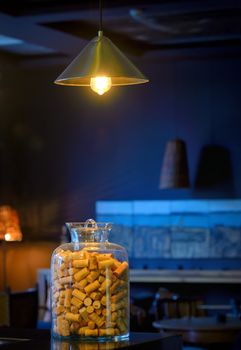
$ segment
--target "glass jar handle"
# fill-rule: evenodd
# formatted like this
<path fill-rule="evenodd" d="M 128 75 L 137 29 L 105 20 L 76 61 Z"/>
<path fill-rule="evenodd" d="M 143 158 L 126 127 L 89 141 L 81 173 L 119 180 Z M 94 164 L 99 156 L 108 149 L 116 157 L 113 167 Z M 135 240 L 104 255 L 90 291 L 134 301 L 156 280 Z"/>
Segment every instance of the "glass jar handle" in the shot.
<path fill-rule="evenodd" d="M 87 228 L 92 228 L 97 229 L 98 227 L 98 226 L 95 220 L 93 219 L 89 219 L 85 221 L 85 223 L 84 227 Z"/>

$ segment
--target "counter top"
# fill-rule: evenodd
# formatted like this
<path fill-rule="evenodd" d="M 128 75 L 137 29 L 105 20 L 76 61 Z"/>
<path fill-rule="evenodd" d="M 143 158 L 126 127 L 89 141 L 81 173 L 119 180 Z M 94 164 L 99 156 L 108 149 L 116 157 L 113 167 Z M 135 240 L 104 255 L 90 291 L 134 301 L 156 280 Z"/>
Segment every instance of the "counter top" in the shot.
<path fill-rule="evenodd" d="M 237 284 L 241 284 L 241 270 L 185 270 L 155 269 L 130 269 L 130 282 L 135 283 L 209 283 L 216 284 L 220 283 Z M 49 281 L 50 275 L 50 269 L 38 269 L 38 285 L 40 289 L 45 288 L 45 280 Z"/>
<path fill-rule="evenodd" d="M 241 270 L 178 270 L 152 270 L 130 269 L 130 282 L 152 283 L 166 282 L 167 283 L 220 283 L 241 284 Z"/>

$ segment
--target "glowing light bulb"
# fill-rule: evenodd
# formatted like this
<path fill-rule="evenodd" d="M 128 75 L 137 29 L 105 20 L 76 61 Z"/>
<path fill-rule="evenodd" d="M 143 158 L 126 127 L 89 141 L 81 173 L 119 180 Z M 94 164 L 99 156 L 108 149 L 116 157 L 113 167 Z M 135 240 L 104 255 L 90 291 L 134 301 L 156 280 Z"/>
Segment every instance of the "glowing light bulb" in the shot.
<path fill-rule="evenodd" d="M 109 77 L 102 76 L 99 76 L 95 77 L 91 77 L 90 86 L 92 90 L 100 95 L 102 95 L 106 92 L 109 91 L 112 85 L 111 78 Z"/>
<path fill-rule="evenodd" d="M 7 241 L 11 241 L 11 234 L 10 233 L 6 233 L 5 236 L 5 240 Z"/>

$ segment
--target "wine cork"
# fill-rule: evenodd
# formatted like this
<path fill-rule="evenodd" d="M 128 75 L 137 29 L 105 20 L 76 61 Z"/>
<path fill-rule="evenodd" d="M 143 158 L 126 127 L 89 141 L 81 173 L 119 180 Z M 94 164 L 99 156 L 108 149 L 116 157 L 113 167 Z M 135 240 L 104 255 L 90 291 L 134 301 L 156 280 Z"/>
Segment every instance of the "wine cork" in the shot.
<path fill-rule="evenodd" d="M 78 322 L 79 320 L 80 315 L 78 314 L 66 313 L 66 314 L 65 316 L 68 321 L 73 321 Z"/>
<path fill-rule="evenodd" d="M 60 284 L 70 284 L 72 281 L 72 276 L 66 276 L 68 277 L 63 277 L 59 279 Z"/>
<path fill-rule="evenodd" d="M 100 275 L 98 279 L 99 283 L 101 283 L 105 281 L 105 278 L 102 274 L 101 277 Z"/>
<path fill-rule="evenodd" d="M 86 337 L 90 336 L 93 337 L 91 336 L 97 337 L 99 333 L 98 334 L 98 329 L 91 329 L 87 328 L 86 330 L 85 328 L 85 336 L 88 336 Z"/>
<path fill-rule="evenodd" d="M 79 251 L 81 252 L 72 252 L 71 255 L 71 259 L 74 260 L 78 260 L 87 258 L 87 252 L 83 251 Z"/>
<path fill-rule="evenodd" d="M 79 307 L 75 306 L 71 306 L 70 309 L 71 313 L 76 314 L 78 314 L 79 310 Z"/>
<path fill-rule="evenodd" d="M 82 307 L 79 311 L 79 313 L 81 317 L 84 321 L 88 321 L 88 314 L 86 308 L 87 307 Z"/>
<path fill-rule="evenodd" d="M 74 268 L 69 268 L 68 270 L 68 274 L 71 276 L 75 274 L 77 271 L 78 273 L 78 269 Z"/>
<path fill-rule="evenodd" d="M 99 263 L 100 260 L 101 261 L 105 260 L 109 260 L 114 256 L 110 253 L 106 253 L 104 254 L 100 254 L 96 255 L 96 257 Z"/>
<path fill-rule="evenodd" d="M 102 313 L 102 309 L 101 308 L 99 309 L 95 309 L 95 312 L 97 315 L 101 315 Z"/>
<path fill-rule="evenodd" d="M 114 271 L 114 274 L 118 277 L 119 277 L 126 271 L 128 267 L 128 263 L 125 261 L 123 262 L 122 262 L 120 266 Z"/>
<path fill-rule="evenodd" d="M 71 299 L 71 304 L 76 307 L 79 308 L 83 305 L 83 303 L 79 298 L 73 297 Z"/>
<path fill-rule="evenodd" d="M 74 274 L 74 279 L 78 282 L 84 278 L 89 274 L 89 271 L 86 267 L 84 268 L 78 272 Z"/>
<path fill-rule="evenodd" d="M 94 291 L 100 287 L 100 285 L 98 281 L 96 280 L 92 283 L 91 283 L 84 288 L 85 292 L 89 294 L 90 293 Z"/>
<path fill-rule="evenodd" d="M 81 280 L 82 281 L 76 282 L 73 286 L 73 287 L 81 290 L 84 290 L 84 288 L 88 283 L 87 279 L 85 278 Z"/>
<path fill-rule="evenodd" d="M 95 323 L 93 321 L 89 321 L 88 324 L 88 328 L 90 329 L 94 329 L 95 327 Z"/>
<path fill-rule="evenodd" d="M 58 316 L 57 318 L 57 322 L 56 326 L 57 330 L 57 333 L 63 336 L 68 336 L 70 335 L 70 331 L 69 324 L 67 320 L 65 320 L 63 316 Z"/>
<path fill-rule="evenodd" d="M 106 260 L 98 261 L 98 266 L 100 270 L 103 269 L 109 268 L 114 265 L 114 263 L 113 259 L 110 259 Z"/>
<path fill-rule="evenodd" d="M 89 264 L 89 263 L 88 259 L 83 259 L 81 260 L 73 260 L 73 267 L 79 268 L 83 268 L 88 266 Z"/>
<path fill-rule="evenodd" d="M 88 305 L 86 309 L 87 313 L 89 313 L 90 314 L 94 312 L 94 309 L 92 305 L 89 305 L 89 307 Z"/>
<path fill-rule="evenodd" d="M 92 299 L 89 297 L 88 297 L 84 299 L 84 305 L 86 306 L 90 306 L 92 303 Z"/>
<path fill-rule="evenodd" d="M 106 278 L 102 283 L 99 289 L 102 293 L 105 293 L 106 289 L 110 287 L 111 283 L 111 280 Z"/>
<path fill-rule="evenodd" d="M 65 311 L 65 309 L 63 305 L 58 305 L 60 306 L 57 306 L 55 310 L 57 316 L 58 315 L 59 315 Z"/>
<path fill-rule="evenodd" d="M 103 295 L 99 292 L 92 292 L 90 295 L 91 299 L 94 300 L 100 300 L 102 296 Z"/>
<path fill-rule="evenodd" d="M 74 289 L 72 293 L 72 295 L 81 300 L 82 301 L 86 298 L 86 294 L 77 289 Z"/>
<path fill-rule="evenodd" d="M 77 333 L 79 328 L 79 322 L 72 322 L 70 326 L 70 332 L 73 333 Z"/>
<path fill-rule="evenodd" d="M 115 334 L 115 330 L 113 328 L 110 328 L 106 329 L 99 329 L 99 336 L 108 336 L 106 335 L 110 336 L 114 336 Z"/>
<path fill-rule="evenodd" d="M 72 291 L 71 289 L 67 289 L 65 292 L 64 306 L 66 307 L 70 307 L 71 305 L 71 301 Z"/>
<path fill-rule="evenodd" d="M 85 327 L 81 327 L 78 332 L 78 334 L 84 336 L 85 334 L 85 330 L 89 328 L 86 326 Z"/>
<path fill-rule="evenodd" d="M 89 260 L 89 270 L 97 270 L 98 267 L 97 262 L 96 256 L 91 256 Z"/>
<path fill-rule="evenodd" d="M 92 271 L 91 271 L 89 275 L 86 277 L 88 278 L 86 278 L 89 283 L 91 283 L 95 281 L 98 277 L 99 275 L 99 271 L 94 271 L 96 270 Z"/>
<path fill-rule="evenodd" d="M 100 309 L 101 308 L 101 304 L 99 300 L 95 300 L 93 303 L 93 308 L 96 309 Z"/>

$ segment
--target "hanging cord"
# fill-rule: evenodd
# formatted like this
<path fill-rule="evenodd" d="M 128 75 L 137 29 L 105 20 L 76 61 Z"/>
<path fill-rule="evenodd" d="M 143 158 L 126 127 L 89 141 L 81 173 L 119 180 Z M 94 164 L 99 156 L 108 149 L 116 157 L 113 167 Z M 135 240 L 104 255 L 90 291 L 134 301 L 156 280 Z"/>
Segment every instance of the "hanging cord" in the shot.
<path fill-rule="evenodd" d="M 102 0 L 99 0 L 99 31 L 102 31 Z"/>

